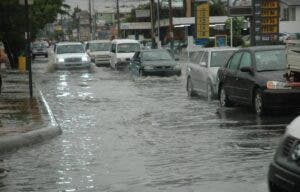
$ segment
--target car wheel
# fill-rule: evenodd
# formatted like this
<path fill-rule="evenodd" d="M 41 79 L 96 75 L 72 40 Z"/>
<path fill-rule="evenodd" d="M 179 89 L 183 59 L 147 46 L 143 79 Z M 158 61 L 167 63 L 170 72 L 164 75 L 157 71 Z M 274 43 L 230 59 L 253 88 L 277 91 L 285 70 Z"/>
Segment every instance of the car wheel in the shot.
<path fill-rule="evenodd" d="M 192 97 L 196 95 L 195 90 L 194 92 L 192 81 L 190 77 L 187 79 L 187 92 L 189 97 Z"/>
<path fill-rule="evenodd" d="M 258 90 L 256 91 L 255 92 L 253 106 L 255 111 L 258 116 L 259 114 L 259 116 L 264 114 L 265 112 L 265 107 L 264 107 L 262 95 L 260 90 Z"/>
<path fill-rule="evenodd" d="M 219 102 L 221 107 L 231 107 L 233 104 L 229 99 L 225 90 L 224 87 L 221 87 L 220 91 L 220 95 Z"/>
<path fill-rule="evenodd" d="M 48 58 L 48 54 L 47 55 L 46 53 L 45 58 Z"/>
<path fill-rule="evenodd" d="M 278 189 L 278 187 L 276 185 L 270 182 L 269 183 L 269 192 L 279 192 L 282 190 Z"/>
<path fill-rule="evenodd" d="M 213 92 L 213 88 L 210 82 L 209 84 L 208 82 L 206 91 L 207 95 L 207 100 L 210 101 L 212 100 L 214 96 Z"/>

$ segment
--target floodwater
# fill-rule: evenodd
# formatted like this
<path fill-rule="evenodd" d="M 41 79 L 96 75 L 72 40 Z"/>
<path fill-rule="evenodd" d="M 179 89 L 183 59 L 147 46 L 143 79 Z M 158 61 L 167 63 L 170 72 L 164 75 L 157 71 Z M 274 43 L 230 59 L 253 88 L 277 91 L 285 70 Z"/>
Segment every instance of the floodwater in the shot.
<path fill-rule="evenodd" d="M 202 98 L 188 98 L 185 89 L 184 77 L 155 77 L 133 78 L 126 72 L 114 71 L 108 68 L 98 68 L 94 73 L 84 70 L 46 72 L 46 63 L 42 59 L 34 64 L 34 81 L 38 82 L 55 116 L 63 131 L 62 135 L 50 141 L 28 148 L 24 148 L 14 153 L 1 156 L 8 165 L 10 169 L 9 175 L 0 182 L 0 191 L 45 191 L 49 192 L 56 191 L 70 192 L 75 191 L 132 192 L 154 192 L 158 191 L 169 192 L 215 192 L 219 191 L 232 192 L 260 192 L 267 191 L 267 171 L 280 137 L 284 133 L 285 125 L 293 119 L 293 115 L 284 116 L 278 115 L 261 118 L 255 116 L 248 108 L 231 108 L 219 111 L 217 101 L 208 102 Z"/>

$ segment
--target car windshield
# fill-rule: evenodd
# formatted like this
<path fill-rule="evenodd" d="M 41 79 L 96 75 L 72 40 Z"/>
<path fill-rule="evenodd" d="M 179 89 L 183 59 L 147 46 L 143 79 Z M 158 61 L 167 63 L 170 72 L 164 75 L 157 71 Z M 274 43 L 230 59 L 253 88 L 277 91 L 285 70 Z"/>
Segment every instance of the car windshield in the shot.
<path fill-rule="evenodd" d="M 109 43 L 90 43 L 89 46 L 90 51 L 109 51 L 110 49 L 111 44 Z"/>
<path fill-rule="evenodd" d="M 287 66 L 286 55 L 286 54 L 285 50 L 270 50 L 268 51 L 258 51 L 255 53 L 256 67 L 257 71 L 270 71 L 285 70 Z"/>
<path fill-rule="evenodd" d="M 74 45 L 61 45 L 57 47 L 57 54 L 61 54 L 76 53 L 84 53 L 84 49 L 82 45 L 76 44 Z"/>
<path fill-rule="evenodd" d="M 121 43 L 123 44 L 118 44 L 118 52 L 121 53 L 130 53 L 135 52 L 140 50 L 140 45 L 137 43 Z"/>
<path fill-rule="evenodd" d="M 33 48 L 35 49 L 39 49 L 46 48 L 46 45 L 42 44 L 33 44 Z"/>
<path fill-rule="evenodd" d="M 225 51 L 216 51 L 212 52 L 211 56 L 211 60 L 210 67 L 220 67 L 224 65 L 225 65 L 225 64 L 232 54 L 233 54 L 234 50 L 227 50 Z"/>
<path fill-rule="evenodd" d="M 172 58 L 170 54 L 168 53 L 170 52 L 164 51 L 148 51 L 143 53 L 143 59 L 146 61 L 150 61 L 165 60 L 172 60 Z"/>

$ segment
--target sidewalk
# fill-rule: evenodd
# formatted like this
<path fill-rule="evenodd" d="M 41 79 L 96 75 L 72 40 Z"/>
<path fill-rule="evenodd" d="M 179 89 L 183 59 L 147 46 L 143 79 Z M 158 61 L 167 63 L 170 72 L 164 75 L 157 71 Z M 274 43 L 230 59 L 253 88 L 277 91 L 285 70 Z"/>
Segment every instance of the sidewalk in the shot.
<path fill-rule="evenodd" d="M 0 96 L 0 154 L 4 152 L 15 150 L 21 147 L 31 145 L 51 138 L 60 134 L 61 132 L 49 107 L 42 94 L 35 85 L 34 88 L 34 98 L 30 100 L 29 92 L 28 77 L 27 73 L 22 74 L 17 71 L 10 70 L 2 77 L 3 81 L 2 93 Z"/>

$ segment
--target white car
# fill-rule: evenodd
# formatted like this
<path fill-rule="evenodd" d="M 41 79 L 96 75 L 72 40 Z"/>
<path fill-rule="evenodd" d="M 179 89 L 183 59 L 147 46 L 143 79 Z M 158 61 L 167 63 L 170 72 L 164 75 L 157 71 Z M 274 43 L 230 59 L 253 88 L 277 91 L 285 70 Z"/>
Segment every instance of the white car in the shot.
<path fill-rule="evenodd" d="M 52 59 L 52 61 L 54 64 L 56 69 L 81 68 L 89 68 L 91 65 L 91 60 L 89 56 L 85 51 L 83 46 L 82 43 L 78 42 L 63 42 L 61 43 L 57 43 L 54 47 L 54 51 Z"/>
<path fill-rule="evenodd" d="M 108 65 L 109 67 L 110 63 L 110 54 L 111 42 L 108 40 L 93 40 L 95 41 L 91 41 L 87 42 L 86 46 L 86 50 L 88 54 L 91 58 L 91 61 L 95 63 L 97 66 Z"/>
<path fill-rule="evenodd" d="M 216 98 L 218 91 L 217 70 L 218 72 L 219 67 L 223 66 L 233 53 L 239 49 L 235 48 L 225 47 L 207 48 L 196 47 L 190 51 L 189 56 L 189 60 L 187 64 L 187 82 L 186 87 L 188 96 L 193 96 L 199 94 L 206 96 L 209 99 Z"/>
<path fill-rule="evenodd" d="M 136 52 L 141 50 L 141 46 L 139 42 L 137 40 L 125 39 L 116 39 L 112 41 L 111 48 L 111 53 L 110 66 L 114 69 L 123 68 L 126 66 L 128 66 L 130 61 L 133 57 L 135 53 Z"/>

